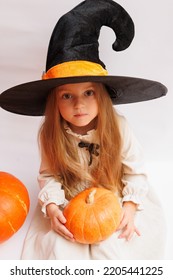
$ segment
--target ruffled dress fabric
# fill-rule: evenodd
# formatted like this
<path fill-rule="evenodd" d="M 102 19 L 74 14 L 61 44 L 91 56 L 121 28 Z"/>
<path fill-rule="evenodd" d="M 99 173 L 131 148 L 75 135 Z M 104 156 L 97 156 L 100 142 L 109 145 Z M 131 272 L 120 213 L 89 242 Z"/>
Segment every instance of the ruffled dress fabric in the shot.
<path fill-rule="evenodd" d="M 54 203 L 63 208 L 67 205 L 68 201 L 65 196 L 63 188 L 61 184 L 48 174 L 40 172 L 38 179 L 41 190 L 38 197 L 39 201 L 35 211 L 34 216 L 25 239 L 21 257 L 21 259 L 33 260 L 102 260 L 106 259 L 115 260 L 140 260 L 144 259 L 151 260 L 164 259 L 165 243 L 166 238 L 165 229 L 165 219 L 162 207 L 154 189 L 149 185 L 145 171 L 142 151 L 138 142 L 134 136 L 128 123 L 124 117 L 119 115 L 119 123 L 123 141 L 122 152 L 122 162 L 124 166 L 124 174 L 122 180 L 124 184 L 123 196 L 120 200 L 121 204 L 125 201 L 132 201 L 138 204 L 138 209 L 135 215 L 135 226 L 139 229 L 141 236 L 134 234 L 130 241 L 118 238 L 120 231 L 113 233 L 111 237 L 96 244 L 89 245 L 87 244 L 72 243 L 59 235 L 51 229 L 50 219 L 46 217 L 46 206 L 50 203 Z M 73 140 L 74 144 L 77 145 L 82 141 L 99 144 L 95 130 L 91 130 L 85 135 L 79 135 L 71 131 L 69 127 L 66 127 L 66 131 Z M 78 149 L 81 164 L 86 168 L 93 168 L 99 160 L 99 156 L 93 155 L 91 166 L 87 166 L 91 156 L 86 148 L 79 148 Z M 77 187 L 77 193 L 88 187 L 85 183 Z M 40 171 L 45 168 L 44 162 Z"/>

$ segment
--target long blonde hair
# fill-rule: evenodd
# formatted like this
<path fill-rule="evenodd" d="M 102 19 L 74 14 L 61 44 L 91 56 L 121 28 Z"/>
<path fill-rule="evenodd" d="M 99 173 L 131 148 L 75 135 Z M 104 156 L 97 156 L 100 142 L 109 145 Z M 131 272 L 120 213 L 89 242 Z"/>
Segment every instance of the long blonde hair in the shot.
<path fill-rule="evenodd" d="M 73 144 L 69 136 L 64 129 L 64 122 L 58 110 L 56 89 L 52 90 L 48 98 L 46 107 L 44 120 L 39 132 L 39 140 L 43 151 L 46 157 L 47 164 L 52 175 L 59 180 L 60 180 L 66 192 L 67 193 L 72 195 L 76 185 L 85 180 L 91 185 L 103 186 L 114 191 L 118 191 L 121 195 L 122 186 L 121 179 L 122 175 L 121 152 L 121 139 L 117 117 L 109 95 L 104 86 L 100 83 L 100 91 L 96 96 L 98 104 L 97 131 L 100 147 L 98 164 L 91 174 L 86 170 L 82 169 L 78 156 L 77 149 Z"/>

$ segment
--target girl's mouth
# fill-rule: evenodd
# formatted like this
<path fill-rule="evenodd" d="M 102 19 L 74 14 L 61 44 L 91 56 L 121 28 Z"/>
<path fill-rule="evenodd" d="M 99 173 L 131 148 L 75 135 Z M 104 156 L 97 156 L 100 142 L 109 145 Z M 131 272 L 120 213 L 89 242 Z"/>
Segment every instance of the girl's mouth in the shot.
<path fill-rule="evenodd" d="M 80 114 L 75 114 L 74 117 L 79 117 L 77 118 L 84 117 L 88 114 L 82 113 L 78 113 Z"/>

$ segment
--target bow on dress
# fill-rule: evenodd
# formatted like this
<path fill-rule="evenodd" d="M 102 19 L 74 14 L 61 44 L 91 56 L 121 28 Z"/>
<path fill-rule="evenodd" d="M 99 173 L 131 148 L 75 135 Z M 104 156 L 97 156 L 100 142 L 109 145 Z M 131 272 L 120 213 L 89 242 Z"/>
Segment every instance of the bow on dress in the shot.
<path fill-rule="evenodd" d="M 93 155 L 98 156 L 99 154 L 98 150 L 99 148 L 99 144 L 85 142 L 83 141 L 82 141 L 77 145 L 81 148 L 86 148 L 86 150 L 88 150 L 90 157 L 90 159 L 88 164 L 90 167 L 91 163 L 92 165 Z"/>

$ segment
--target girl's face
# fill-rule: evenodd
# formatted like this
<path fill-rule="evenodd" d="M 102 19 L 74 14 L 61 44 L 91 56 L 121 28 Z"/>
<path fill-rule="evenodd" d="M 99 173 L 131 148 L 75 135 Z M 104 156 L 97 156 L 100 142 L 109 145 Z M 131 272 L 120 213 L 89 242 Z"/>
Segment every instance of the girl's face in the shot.
<path fill-rule="evenodd" d="M 100 88 L 100 84 L 88 82 L 84 83 L 68 84 L 57 87 L 56 93 L 57 91 L 58 108 L 60 113 L 64 120 L 66 120 L 73 131 L 80 134 L 84 134 L 89 130 L 95 128 L 96 120 L 98 113 L 98 104 L 97 100 L 96 95 L 99 94 Z"/>

